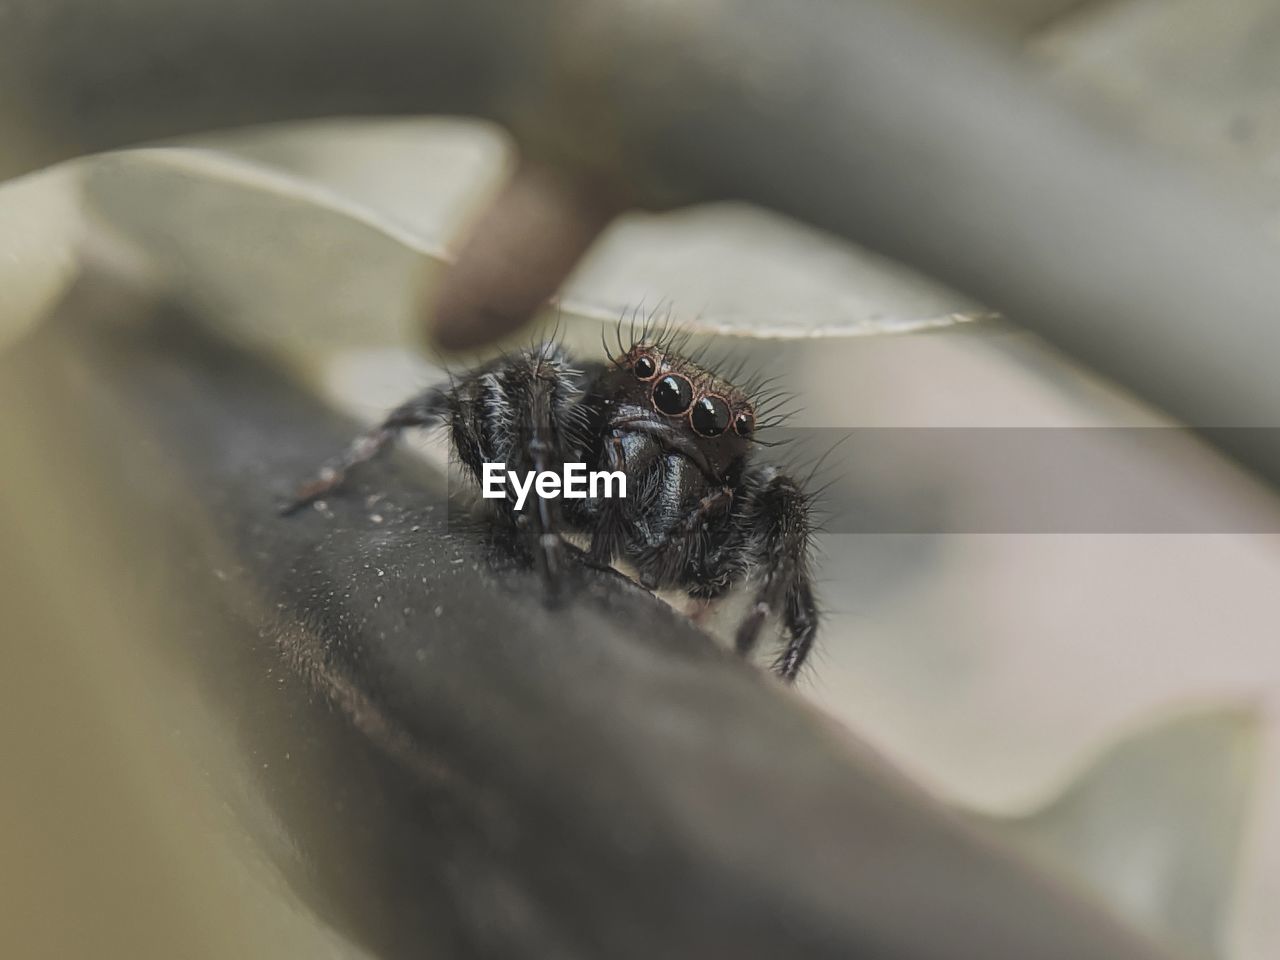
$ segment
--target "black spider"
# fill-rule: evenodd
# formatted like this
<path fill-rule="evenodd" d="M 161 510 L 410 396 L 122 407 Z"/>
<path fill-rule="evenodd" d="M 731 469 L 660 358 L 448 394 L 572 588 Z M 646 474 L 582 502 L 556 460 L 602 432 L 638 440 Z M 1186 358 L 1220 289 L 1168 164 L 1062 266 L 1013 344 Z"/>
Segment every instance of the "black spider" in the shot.
<path fill-rule="evenodd" d="M 517 511 L 511 490 L 503 512 L 529 547 L 552 595 L 556 593 L 563 556 L 562 529 L 590 535 L 589 560 L 603 566 L 620 557 L 632 564 L 645 588 L 679 587 L 692 597 L 710 602 L 744 580 L 755 584 L 755 602 L 736 632 L 736 647 L 744 656 L 754 649 L 766 619 L 777 611 L 788 638 L 774 668 L 787 681 L 794 680 L 812 647 L 818 622 L 809 569 L 810 498 L 797 482 L 776 467 L 755 461 L 757 409 L 749 395 L 678 352 L 669 337 L 643 338 L 606 362 L 574 363 L 557 343 L 549 343 L 489 362 L 447 385 L 430 388 L 397 408 L 301 489 L 286 513 L 336 490 L 349 469 L 378 455 L 403 428 L 448 424 L 457 457 L 478 482 L 485 462 L 504 463 L 512 471 L 559 471 L 564 463 L 585 463 L 588 470 L 622 471 L 626 477 L 627 498 L 551 499 L 530 492 L 524 510 Z"/>

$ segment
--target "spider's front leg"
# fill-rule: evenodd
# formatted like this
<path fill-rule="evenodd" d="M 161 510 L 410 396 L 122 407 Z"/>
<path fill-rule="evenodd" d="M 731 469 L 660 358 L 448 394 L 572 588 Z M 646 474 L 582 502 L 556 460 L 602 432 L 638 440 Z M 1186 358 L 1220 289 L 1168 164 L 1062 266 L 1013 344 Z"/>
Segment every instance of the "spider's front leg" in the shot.
<path fill-rule="evenodd" d="M 749 562 L 763 570 L 751 610 L 737 630 L 736 649 L 745 656 L 755 648 L 764 623 L 773 612 L 780 612 L 788 642 L 773 667 L 786 682 L 794 681 L 811 650 L 817 629 L 819 616 L 814 598 L 809 570 L 809 557 L 811 533 L 810 499 L 793 480 L 772 467 L 752 468 L 744 481 L 748 488 L 738 520 L 744 533 Z"/>
<path fill-rule="evenodd" d="M 500 462 L 517 474 L 560 472 L 569 452 L 576 449 L 575 420 L 580 414 L 582 372 L 573 369 L 557 347 L 545 345 L 509 358 L 499 367 L 456 387 L 457 407 L 452 417 L 453 442 L 459 457 L 477 480 L 482 480 L 484 462 Z M 558 598 L 564 558 L 564 544 L 560 535 L 560 513 L 557 499 L 540 497 L 531 486 L 520 509 L 515 506 L 519 495 L 508 485 L 506 502 L 509 516 L 519 536 L 524 538 L 544 583 L 549 601 Z"/>

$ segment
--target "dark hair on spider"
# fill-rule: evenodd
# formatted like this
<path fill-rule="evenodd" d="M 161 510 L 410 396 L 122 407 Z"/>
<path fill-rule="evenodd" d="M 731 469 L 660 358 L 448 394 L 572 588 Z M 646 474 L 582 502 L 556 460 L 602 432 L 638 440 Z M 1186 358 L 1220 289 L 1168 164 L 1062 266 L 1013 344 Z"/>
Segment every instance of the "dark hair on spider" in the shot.
<path fill-rule="evenodd" d="M 566 463 L 585 463 L 590 471 L 622 471 L 627 478 L 626 498 L 555 499 L 530 496 L 525 509 L 516 509 L 514 491 L 500 512 L 541 571 L 549 596 L 558 595 L 566 552 L 560 534 L 570 531 L 589 537 L 588 560 L 602 566 L 623 558 L 636 569 L 640 583 L 649 589 L 675 588 L 703 601 L 714 601 L 742 583 L 754 590 L 753 601 L 735 636 L 736 649 L 745 656 L 755 648 L 766 624 L 777 617 L 785 638 L 773 668 L 787 681 L 795 680 L 812 647 L 820 619 L 811 581 L 812 495 L 787 471 L 758 459 L 759 433 L 781 422 L 787 395 L 775 389 L 772 380 L 741 379 L 741 365 L 724 375 L 705 360 L 705 350 L 687 351 L 689 338 L 655 310 L 641 318 L 638 309 L 631 317 L 629 341 L 624 343 L 621 320 L 603 361 L 574 361 L 554 338 L 490 361 L 410 399 L 323 468 L 283 511 L 288 513 L 337 489 L 352 468 L 375 457 L 406 427 L 448 426 L 458 461 L 479 482 L 485 463 L 503 462 L 512 471 L 554 471 Z"/>

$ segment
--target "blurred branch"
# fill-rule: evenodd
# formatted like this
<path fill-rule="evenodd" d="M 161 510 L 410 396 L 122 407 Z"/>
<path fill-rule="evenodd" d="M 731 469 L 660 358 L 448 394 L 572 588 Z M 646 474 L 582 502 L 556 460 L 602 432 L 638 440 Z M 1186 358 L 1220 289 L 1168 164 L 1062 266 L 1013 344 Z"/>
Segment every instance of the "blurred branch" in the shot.
<path fill-rule="evenodd" d="M 377 0 L 361 4 L 283 0 L 208 4 L 194 0 L 6 0 L 0 9 L 0 174 L 10 175 L 77 154 L 215 127 L 338 114 L 436 111 L 474 113 L 501 121 L 516 132 L 528 155 L 560 166 L 589 187 L 591 219 L 611 203 L 651 205 L 735 196 L 772 206 L 915 265 L 1017 319 L 1141 396 L 1195 426 L 1273 425 L 1280 420 L 1280 382 L 1271 368 L 1280 351 L 1280 273 L 1249 212 L 1212 195 L 1201 184 L 1079 118 L 1052 98 L 1030 72 L 1007 55 L 940 28 L 913 11 L 869 0 L 825 0 L 797 9 L 757 0 L 710 4 L 641 4 L 615 0 L 508 4 L 475 0 Z M 531 296 L 558 283 L 564 257 L 554 256 L 544 277 L 521 271 L 491 279 L 492 297 L 473 289 L 484 270 L 461 264 L 458 276 L 468 289 L 445 291 L 445 300 L 482 312 L 514 305 L 515 314 L 485 318 L 484 337 L 522 321 Z M 1231 452 L 1280 480 L 1280 451 L 1242 442 Z M 443 339 L 461 345 L 469 319 L 455 310 Z"/>
<path fill-rule="evenodd" d="M 273 811 L 260 839 L 325 921 L 351 932 L 386 956 L 875 957 L 887 960 L 986 960 L 1003 955 L 1058 960 L 1156 960 L 1159 953 L 927 797 L 764 675 L 717 648 L 689 622 L 622 577 L 573 565 L 574 601 L 546 610 L 536 576 L 487 548 L 484 529 L 447 504 L 445 478 L 394 462 L 377 463 L 350 494 L 289 521 L 275 516 L 279 496 L 346 440 L 353 428 L 263 366 L 211 339 L 179 314 L 92 278 L 80 282 L 54 319 L 3 359 L 0 396 L 10 410 L 35 397 L 47 428 L 10 454 L 81 466 L 60 490 L 10 490 L 4 506 L 27 532 L 48 539 L 47 504 L 69 511 L 78 534 L 61 549 L 82 556 L 88 531 L 109 517 L 125 543 L 92 578 L 111 596 L 145 585 L 149 608 L 178 607 L 169 621 L 127 623 L 136 644 L 150 643 L 217 704 L 248 762 L 244 774 L 209 776 L 213 790 L 247 791 Z"/>

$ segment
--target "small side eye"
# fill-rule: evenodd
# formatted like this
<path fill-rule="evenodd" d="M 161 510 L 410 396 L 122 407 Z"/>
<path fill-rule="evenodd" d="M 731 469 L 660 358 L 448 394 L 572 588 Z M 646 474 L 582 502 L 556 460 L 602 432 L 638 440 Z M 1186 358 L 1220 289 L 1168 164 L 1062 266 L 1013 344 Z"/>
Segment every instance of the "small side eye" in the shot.
<path fill-rule="evenodd" d="M 739 414 L 734 421 L 734 429 L 735 433 L 744 438 L 752 435 L 755 426 L 753 416 L 749 413 L 744 413 Z"/>
<path fill-rule="evenodd" d="M 715 437 L 725 432 L 730 423 L 730 409 L 725 401 L 715 396 L 704 396 L 694 405 L 690 418 L 691 425 L 698 434 L 708 437 Z"/>
<path fill-rule="evenodd" d="M 647 380 L 653 377 L 657 371 L 657 366 L 655 361 L 650 357 L 646 355 L 641 355 L 634 362 L 632 366 L 633 372 L 638 379 L 643 380 Z"/>
<path fill-rule="evenodd" d="M 675 416 L 683 414 L 689 407 L 692 401 L 692 389 L 688 380 L 683 377 L 669 374 L 658 381 L 652 392 L 652 400 L 656 409 L 665 414 Z"/>

